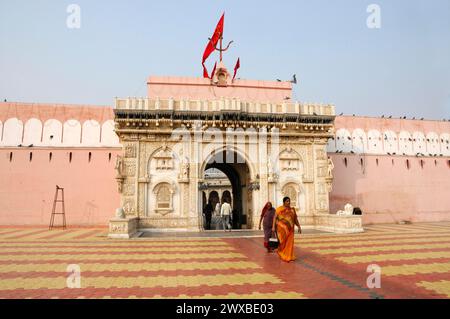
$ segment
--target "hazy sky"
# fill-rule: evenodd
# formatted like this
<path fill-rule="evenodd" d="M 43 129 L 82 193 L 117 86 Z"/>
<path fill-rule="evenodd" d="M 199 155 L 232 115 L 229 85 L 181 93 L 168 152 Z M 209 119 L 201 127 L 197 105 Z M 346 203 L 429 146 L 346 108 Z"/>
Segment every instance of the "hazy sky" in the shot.
<path fill-rule="evenodd" d="M 225 41 L 235 40 L 224 60 L 231 70 L 237 58 L 241 59 L 240 78 L 273 80 L 278 78 L 289 80 L 295 72 L 299 81 L 294 96 L 298 101 L 334 103 L 339 113 L 375 116 L 386 115 L 424 117 L 434 119 L 450 118 L 450 0 L 376 0 L 242 1 L 178 1 L 50 0 L 0 0 L 0 98 L 14 101 L 112 105 L 114 96 L 146 96 L 145 83 L 148 75 L 202 76 L 201 59 L 204 48 L 222 12 L 225 11 Z M 81 7 L 81 29 L 71 29 L 66 26 L 67 8 L 73 2 Z M 371 29 L 366 26 L 368 4 L 378 4 L 381 9 L 381 29 Z M 210 58 L 208 65 L 210 69 L 214 61 Z"/>

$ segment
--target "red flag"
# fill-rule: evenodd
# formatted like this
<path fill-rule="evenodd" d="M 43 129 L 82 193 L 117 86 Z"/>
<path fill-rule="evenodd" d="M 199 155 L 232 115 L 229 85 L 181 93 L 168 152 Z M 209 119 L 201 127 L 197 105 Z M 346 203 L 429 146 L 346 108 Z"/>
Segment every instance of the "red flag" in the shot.
<path fill-rule="evenodd" d="M 211 75 L 210 79 L 211 77 L 211 80 L 214 76 L 216 69 L 217 62 L 215 62 Z"/>
<path fill-rule="evenodd" d="M 224 12 L 217 25 L 213 35 L 207 45 L 205 49 L 203 54 L 202 63 L 204 71 L 204 77 L 208 77 L 209 79 L 209 76 L 207 76 L 207 71 L 205 66 L 204 63 L 206 60 L 215 49 L 216 46 L 223 33 L 224 25 Z"/>
<path fill-rule="evenodd" d="M 205 78 L 209 78 L 208 72 L 204 64 L 205 63 L 202 63 L 203 69 L 203 77 Z"/>
<path fill-rule="evenodd" d="M 240 59 L 239 57 L 234 68 L 234 73 L 233 78 L 232 80 L 234 81 L 237 71 L 240 67 Z"/>

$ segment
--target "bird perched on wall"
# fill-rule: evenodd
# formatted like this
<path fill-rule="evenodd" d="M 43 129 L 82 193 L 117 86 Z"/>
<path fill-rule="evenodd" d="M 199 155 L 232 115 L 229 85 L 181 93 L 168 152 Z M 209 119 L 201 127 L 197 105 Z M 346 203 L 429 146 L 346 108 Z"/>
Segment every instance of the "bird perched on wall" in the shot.
<path fill-rule="evenodd" d="M 279 82 L 283 82 L 279 79 L 276 79 L 278 83 Z"/>
<path fill-rule="evenodd" d="M 383 118 L 384 118 L 384 114 L 380 117 Z"/>
<path fill-rule="evenodd" d="M 291 98 L 287 96 L 283 99 L 286 100 L 290 100 Z"/>
<path fill-rule="evenodd" d="M 28 145 L 28 147 L 33 147 L 33 144 L 29 144 L 31 145 Z"/>
<path fill-rule="evenodd" d="M 294 84 L 297 84 L 296 73 L 295 75 L 294 73 L 293 78 L 290 82 Z"/>
<path fill-rule="evenodd" d="M 345 113 L 341 112 L 340 115 L 341 116 Z"/>
<path fill-rule="evenodd" d="M 423 116 L 420 120 L 424 120 Z"/>
<path fill-rule="evenodd" d="M 387 152 L 388 155 L 391 155 L 391 153 Z"/>
<path fill-rule="evenodd" d="M 413 117 L 412 120 L 415 120 L 415 117 Z"/>
<path fill-rule="evenodd" d="M 392 116 L 393 115 L 389 116 L 389 119 L 393 118 L 392 117 Z"/>

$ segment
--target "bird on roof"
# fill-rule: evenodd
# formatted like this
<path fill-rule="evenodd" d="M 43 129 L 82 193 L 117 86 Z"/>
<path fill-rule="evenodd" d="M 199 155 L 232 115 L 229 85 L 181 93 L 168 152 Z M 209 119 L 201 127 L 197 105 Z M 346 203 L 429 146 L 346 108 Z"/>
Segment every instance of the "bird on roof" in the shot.
<path fill-rule="evenodd" d="M 389 116 L 389 119 L 393 118 L 392 117 L 392 116 L 393 115 Z"/>
<path fill-rule="evenodd" d="M 279 82 L 281 82 L 281 80 L 279 79 L 275 79 Z"/>
<path fill-rule="evenodd" d="M 384 114 L 380 117 L 383 118 L 384 118 Z"/>
<path fill-rule="evenodd" d="M 294 73 L 293 78 L 290 82 L 294 84 L 297 84 L 296 73 L 295 75 Z"/>
<path fill-rule="evenodd" d="M 341 117 L 343 114 L 343 112 L 341 112 L 340 115 Z"/>

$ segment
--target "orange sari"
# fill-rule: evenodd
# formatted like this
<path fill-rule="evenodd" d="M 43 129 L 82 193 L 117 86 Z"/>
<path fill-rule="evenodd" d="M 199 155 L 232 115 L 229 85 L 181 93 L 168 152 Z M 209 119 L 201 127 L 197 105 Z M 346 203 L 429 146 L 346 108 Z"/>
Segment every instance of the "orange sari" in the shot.
<path fill-rule="evenodd" d="M 294 253 L 294 230 L 295 222 L 297 217 L 294 208 L 288 208 L 284 206 L 281 206 L 276 209 L 276 227 L 277 235 L 279 242 L 278 251 L 277 249 L 278 254 L 282 260 L 287 262 L 296 260 Z"/>

